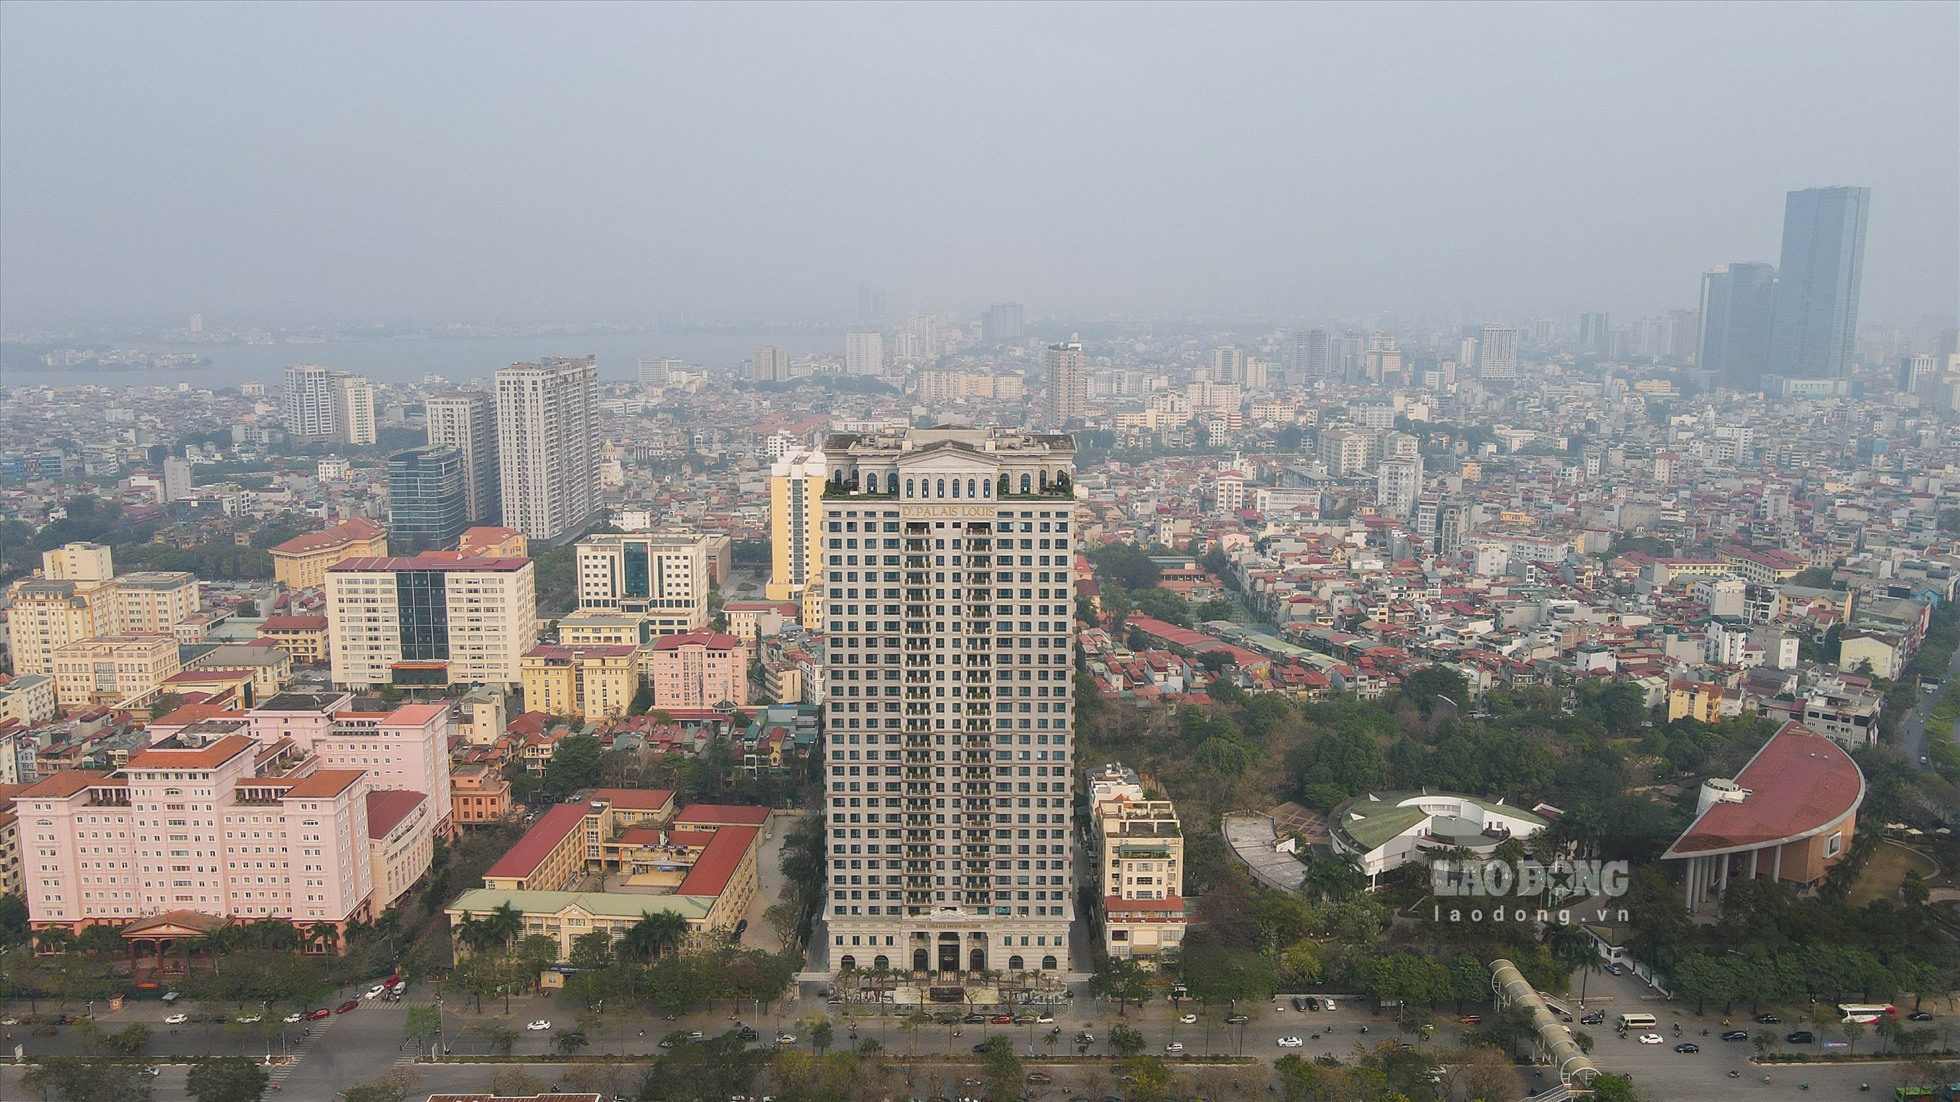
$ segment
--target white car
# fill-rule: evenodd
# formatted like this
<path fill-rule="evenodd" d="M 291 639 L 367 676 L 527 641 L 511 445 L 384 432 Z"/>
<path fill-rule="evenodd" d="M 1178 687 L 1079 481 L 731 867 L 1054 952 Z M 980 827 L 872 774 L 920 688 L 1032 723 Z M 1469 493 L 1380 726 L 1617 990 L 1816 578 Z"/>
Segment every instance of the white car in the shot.
<path fill-rule="evenodd" d="M 0 1020 L 0 1025 L 9 1026 L 14 1026 L 19 1024 L 19 1019 L 9 1016 Z"/>
<path fill-rule="evenodd" d="M 282 1021 L 287 1024 L 295 1024 L 301 1022 L 306 1018 L 303 1012 L 295 1012 L 285 1016 Z"/>
<path fill-rule="evenodd" d="M 1177 1020 L 1182 1024 L 1194 1024 L 1199 1020 L 1196 1014 L 1184 1014 Z"/>
<path fill-rule="evenodd" d="M 374 999 L 386 993 L 389 989 L 384 985 L 376 985 L 370 989 L 364 994 L 364 998 L 370 1000 Z"/>
<path fill-rule="evenodd" d="M 1664 1039 L 1660 1034 L 1654 1033 L 1641 1034 L 1638 1039 L 1640 1044 L 1653 1045 L 1663 1044 Z"/>
<path fill-rule="evenodd" d="M 1055 1021 L 1052 1013 L 1043 1012 L 1038 1015 L 1036 1020 L 1037 1024 L 1051 1024 Z"/>
<path fill-rule="evenodd" d="M 1296 1048 L 1303 1047 L 1304 1041 L 1299 1036 L 1285 1036 L 1278 1038 L 1277 1043 L 1279 1047 L 1288 1048 Z"/>
<path fill-rule="evenodd" d="M 239 1024 L 256 1024 L 262 1021 L 262 1015 L 254 1013 L 237 1017 L 233 1020 Z"/>
<path fill-rule="evenodd" d="M 1184 1047 L 1181 1043 L 1175 1042 L 1169 1042 L 1164 1047 L 1165 1055 L 1181 1055 L 1184 1051 Z"/>
<path fill-rule="evenodd" d="M 164 1023 L 168 1025 L 179 1025 L 188 1022 L 188 1014 L 180 1012 L 165 1016 Z"/>
<path fill-rule="evenodd" d="M 530 1031 L 546 1031 L 550 1029 L 552 1024 L 549 1020 L 535 1020 L 527 1024 L 526 1029 Z"/>
<path fill-rule="evenodd" d="M 779 1045 L 791 1045 L 795 1044 L 797 1039 L 794 1035 L 786 1033 L 781 1033 L 776 1036 L 775 1043 Z"/>

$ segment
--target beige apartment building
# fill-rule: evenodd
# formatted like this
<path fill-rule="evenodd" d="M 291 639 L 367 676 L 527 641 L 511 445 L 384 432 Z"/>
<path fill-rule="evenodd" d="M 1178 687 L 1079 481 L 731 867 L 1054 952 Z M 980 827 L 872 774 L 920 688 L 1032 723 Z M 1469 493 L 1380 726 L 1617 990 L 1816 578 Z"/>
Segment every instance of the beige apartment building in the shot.
<path fill-rule="evenodd" d="M 16 673 L 53 674 L 54 651 L 63 646 L 91 638 L 138 632 L 169 632 L 195 615 L 199 603 L 197 578 L 188 572 L 139 572 L 116 577 L 110 547 L 77 541 L 43 553 L 41 574 L 16 582 L 10 590 L 9 642 Z"/>
<path fill-rule="evenodd" d="M 782 456 L 772 465 L 769 484 L 771 513 L 770 532 L 772 567 L 765 594 L 770 601 L 802 600 L 807 588 L 817 582 L 821 560 L 818 522 L 821 514 L 825 464 L 822 452 L 798 452 Z"/>
<path fill-rule="evenodd" d="M 641 647 L 612 645 L 590 646 L 538 646 L 525 654 L 521 665 L 524 709 L 597 721 L 626 715 L 641 683 Z"/>
<path fill-rule="evenodd" d="M 325 571 L 331 677 L 335 684 L 361 689 L 390 685 L 498 684 L 514 687 L 522 682 L 521 659 L 536 643 L 537 627 L 534 567 L 530 558 L 471 558 L 454 552 L 429 552 L 415 557 L 363 557 L 343 560 Z"/>
<path fill-rule="evenodd" d="M 386 530 L 373 520 L 357 517 L 320 531 L 296 537 L 270 549 L 276 581 L 293 590 L 318 587 L 325 584 L 325 570 L 345 558 L 386 556 L 388 551 Z"/>
<path fill-rule="evenodd" d="M 1182 893 L 1183 849 L 1180 824 L 1171 801 L 1148 799 L 1136 772 L 1119 764 L 1109 764 L 1091 772 L 1088 777 L 1094 850 L 1099 856 L 1098 878 L 1104 914 L 1104 948 L 1115 958 L 1153 957 L 1181 946 L 1187 922 Z"/>
<path fill-rule="evenodd" d="M 54 652 L 54 672 L 57 706 L 64 712 L 76 712 L 92 707 L 143 707 L 162 687 L 166 680 L 181 670 L 177 639 L 170 633 L 137 633 L 97 637 L 68 644 Z"/>

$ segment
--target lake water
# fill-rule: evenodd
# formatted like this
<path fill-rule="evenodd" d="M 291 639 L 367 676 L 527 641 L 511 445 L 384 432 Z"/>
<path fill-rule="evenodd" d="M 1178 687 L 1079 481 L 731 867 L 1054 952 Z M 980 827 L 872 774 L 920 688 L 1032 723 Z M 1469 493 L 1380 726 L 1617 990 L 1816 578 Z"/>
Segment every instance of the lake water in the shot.
<path fill-rule="evenodd" d="M 514 362 L 537 362 L 541 357 L 596 355 L 601 380 L 636 380 L 639 358 L 674 357 L 710 370 L 736 370 L 762 345 L 779 345 L 795 356 L 815 353 L 842 356 L 844 335 L 800 332 L 742 334 L 657 333 L 509 338 L 451 338 L 332 341 L 318 344 L 237 345 L 195 345 L 132 341 L 91 343 L 91 347 L 132 348 L 155 353 L 202 352 L 211 361 L 206 365 L 145 371 L 91 371 L 49 368 L 39 363 L 37 354 L 16 346 L 0 346 L 0 373 L 7 385 L 72 384 L 93 383 L 110 386 L 173 385 L 181 380 L 199 388 L 223 388 L 254 381 L 278 386 L 286 365 L 312 362 L 367 376 L 378 383 L 416 383 L 427 373 L 441 374 L 457 385 L 475 378 L 488 380 L 495 371 Z"/>

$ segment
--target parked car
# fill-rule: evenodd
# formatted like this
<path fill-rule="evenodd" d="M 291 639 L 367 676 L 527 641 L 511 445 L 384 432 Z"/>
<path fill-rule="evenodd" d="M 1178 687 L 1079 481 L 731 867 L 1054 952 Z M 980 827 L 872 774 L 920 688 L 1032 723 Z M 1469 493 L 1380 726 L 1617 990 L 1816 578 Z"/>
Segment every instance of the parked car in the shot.
<path fill-rule="evenodd" d="M 1094 1044 L 1096 1039 L 1094 1035 L 1087 1031 L 1081 1031 L 1076 1034 L 1074 1038 L 1075 1043 L 1081 1045 L 1087 1045 Z"/>
<path fill-rule="evenodd" d="M 1028 1083 L 1032 1085 L 1050 1085 L 1053 1081 L 1052 1076 L 1046 1073 L 1037 1071 L 1027 1073 L 1025 1078 Z"/>
<path fill-rule="evenodd" d="M 164 1019 L 164 1023 L 168 1025 L 180 1025 L 188 1022 L 188 1015 L 181 1012 L 168 1015 Z"/>
<path fill-rule="evenodd" d="M 745 1026 L 741 1028 L 738 1034 L 739 1039 L 746 1042 L 753 1042 L 759 1040 L 759 1033 L 751 1027 Z"/>
<path fill-rule="evenodd" d="M 257 1024 L 263 1020 L 262 1015 L 257 1013 L 236 1017 L 234 1021 L 239 1024 Z"/>
<path fill-rule="evenodd" d="M 1757 1015 L 1754 1020 L 1760 1024 L 1781 1024 L 1782 1020 L 1779 1016 L 1773 1013 L 1763 1013 Z"/>
<path fill-rule="evenodd" d="M 296 1024 L 304 1021 L 306 1016 L 304 1012 L 297 1011 L 287 1015 L 282 1019 L 285 1024 Z"/>
<path fill-rule="evenodd" d="M 384 985 L 377 984 L 364 993 L 363 999 L 371 1000 L 381 996 L 388 992 L 389 988 Z"/>
<path fill-rule="evenodd" d="M 1234 1014 L 1227 1017 L 1225 1020 L 1227 1024 L 1236 1025 L 1243 1025 L 1250 1021 L 1249 1016 L 1242 1014 Z"/>
<path fill-rule="evenodd" d="M 1481 1024 L 1483 1019 L 1481 1015 L 1476 1014 L 1462 1015 L 1458 1019 L 1458 1024 L 1473 1025 Z"/>
<path fill-rule="evenodd" d="M 1165 1043 L 1164 1050 L 1167 1055 L 1181 1055 L 1184 1051 L 1184 1047 L 1182 1043 L 1176 1042 Z"/>
<path fill-rule="evenodd" d="M 529 1022 L 525 1028 L 529 1031 L 547 1031 L 551 1029 L 552 1023 L 548 1020 L 539 1019 Z"/>
<path fill-rule="evenodd" d="M 1596 1025 L 1603 1024 L 1605 1020 L 1605 1015 L 1603 1011 L 1596 1011 L 1586 1015 L 1580 1019 L 1581 1024 L 1588 1025 Z"/>
<path fill-rule="evenodd" d="M 336 1014 L 343 1014 L 352 1011 L 358 1008 L 360 1004 L 358 1000 L 349 1000 L 334 1009 Z"/>
<path fill-rule="evenodd" d="M 1194 1024 L 1199 1020 L 1196 1014 L 1184 1014 L 1179 1017 L 1179 1023 L 1187 1025 Z"/>
<path fill-rule="evenodd" d="M 1814 1043 L 1815 1037 L 1811 1031 L 1805 1030 L 1799 1030 L 1787 1034 L 1785 1039 L 1788 1044 L 1796 1045 L 1800 1044 L 1805 1045 Z"/>
<path fill-rule="evenodd" d="M 1277 1046 L 1285 1048 L 1295 1048 L 1302 1047 L 1304 1043 L 1303 1039 L 1297 1036 L 1283 1036 L 1277 1039 Z"/>
<path fill-rule="evenodd" d="M 985 1024 L 988 1020 L 987 1016 L 979 1013 L 969 1013 L 963 1017 L 962 1022 L 965 1024 Z"/>
<path fill-rule="evenodd" d="M 792 1045 L 796 1043 L 796 1038 L 793 1034 L 781 1033 L 775 1037 L 775 1043 L 779 1045 Z"/>
<path fill-rule="evenodd" d="M 1017 1025 L 1031 1025 L 1036 1024 L 1036 1016 L 1030 1013 L 1024 1013 L 1013 1016 L 1013 1023 Z"/>
<path fill-rule="evenodd" d="M 991 1024 L 1000 1025 L 1014 1024 L 1014 1020 L 1011 1015 L 1001 1014 L 996 1015 L 989 1019 Z"/>
<path fill-rule="evenodd" d="M 1677 1053 L 1688 1054 L 1700 1053 L 1699 1045 L 1691 1042 L 1683 1042 L 1674 1046 L 1674 1049 Z"/>
<path fill-rule="evenodd" d="M 1617 963 L 1612 963 L 1607 966 L 1606 970 L 1609 974 L 1617 977 L 1625 974 L 1626 970 L 1623 966 Z"/>
<path fill-rule="evenodd" d="M 1924 1022 L 1933 1020 L 1933 1016 L 1930 1012 L 1920 1011 L 1915 1011 L 1907 1015 L 1908 1020 L 1915 1022 Z"/>
<path fill-rule="evenodd" d="M 333 1011 L 325 1007 L 321 1007 L 309 1012 L 307 1015 L 308 1020 L 313 1021 L 323 1020 L 332 1016 Z"/>
<path fill-rule="evenodd" d="M 1725 1042 L 1746 1042 L 1750 1040 L 1749 1033 L 1745 1030 L 1729 1030 L 1724 1032 L 1720 1035 L 1720 1039 Z"/>

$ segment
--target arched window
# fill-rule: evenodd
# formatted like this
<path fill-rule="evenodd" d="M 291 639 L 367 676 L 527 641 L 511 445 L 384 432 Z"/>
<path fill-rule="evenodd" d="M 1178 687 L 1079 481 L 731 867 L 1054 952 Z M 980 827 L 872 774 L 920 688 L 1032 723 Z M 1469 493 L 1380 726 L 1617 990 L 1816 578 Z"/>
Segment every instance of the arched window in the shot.
<path fill-rule="evenodd" d="M 878 490 L 878 476 L 875 472 L 866 476 L 866 492 L 875 494 Z"/>
<path fill-rule="evenodd" d="M 840 969 L 848 971 L 855 970 L 856 966 L 855 960 L 853 956 L 847 955 L 841 958 L 839 963 Z"/>
<path fill-rule="evenodd" d="M 1004 473 L 999 476 L 998 481 L 999 493 L 1001 497 L 1006 497 L 1011 491 L 1010 475 Z"/>
<path fill-rule="evenodd" d="M 1043 971 L 1054 971 L 1058 966 L 1057 958 L 1053 955 L 1048 955 L 1043 958 L 1042 967 Z"/>
<path fill-rule="evenodd" d="M 1032 493 L 1032 478 L 1028 473 L 1022 473 L 1020 481 L 1020 492 L 1025 495 Z"/>
<path fill-rule="evenodd" d="M 970 478 L 967 481 L 967 496 L 970 498 L 976 496 L 976 484 L 974 479 Z"/>
<path fill-rule="evenodd" d="M 1014 955 L 1009 958 L 1008 967 L 1010 971 L 1018 972 L 1024 970 L 1024 962 L 1022 957 L 1018 955 Z"/>
<path fill-rule="evenodd" d="M 943 498 L 947 496 L 947 491 L 946 482 L 944 478 L 937 479 L 936 493 L 935 497 Z"/>
<path fill-rule="evenodd" d="M 956 499 L 961 496 L 960 489 L 960 480 L 957 478 L 953 478 L 951 488 L 951 496 Z"/>
<path fill-rule="evenodd" d="M 915 480 L 908 477 L 905 481 L 905 497 L 910 498 L 915 495 Z"/>
<path fill-rule="evenodd" d="M 1040 472 L 1040 487 L 1045 493 L 1049 484 L 1048 472 L 1044 470 Z"/>
<path fill-rule="evenodd" d="M 969 970 L 973 972 L 978 973 L 986 971 L 986 954 L 984 949 L 976 948 L 970 950 L 969 957 Z"/>
<path fill-rule="evenodd" d="M 889 959 L 886 955 L 879 955 L 874 958 L 874 971 L 884 972 L 889 970 L 890 966 Z"/>
<path fill-rule="evenodd" d="M 981 480 L 981 488 L 983 498 L 992 498 L 993 483 L 991 479 Z"/>
<path fill-rule="evenodd" d="M 913 970 L 922 972 L 930 970 L 930 955 L 927 949 L 919 948 L 914 950 L 913 959 Z"/>

